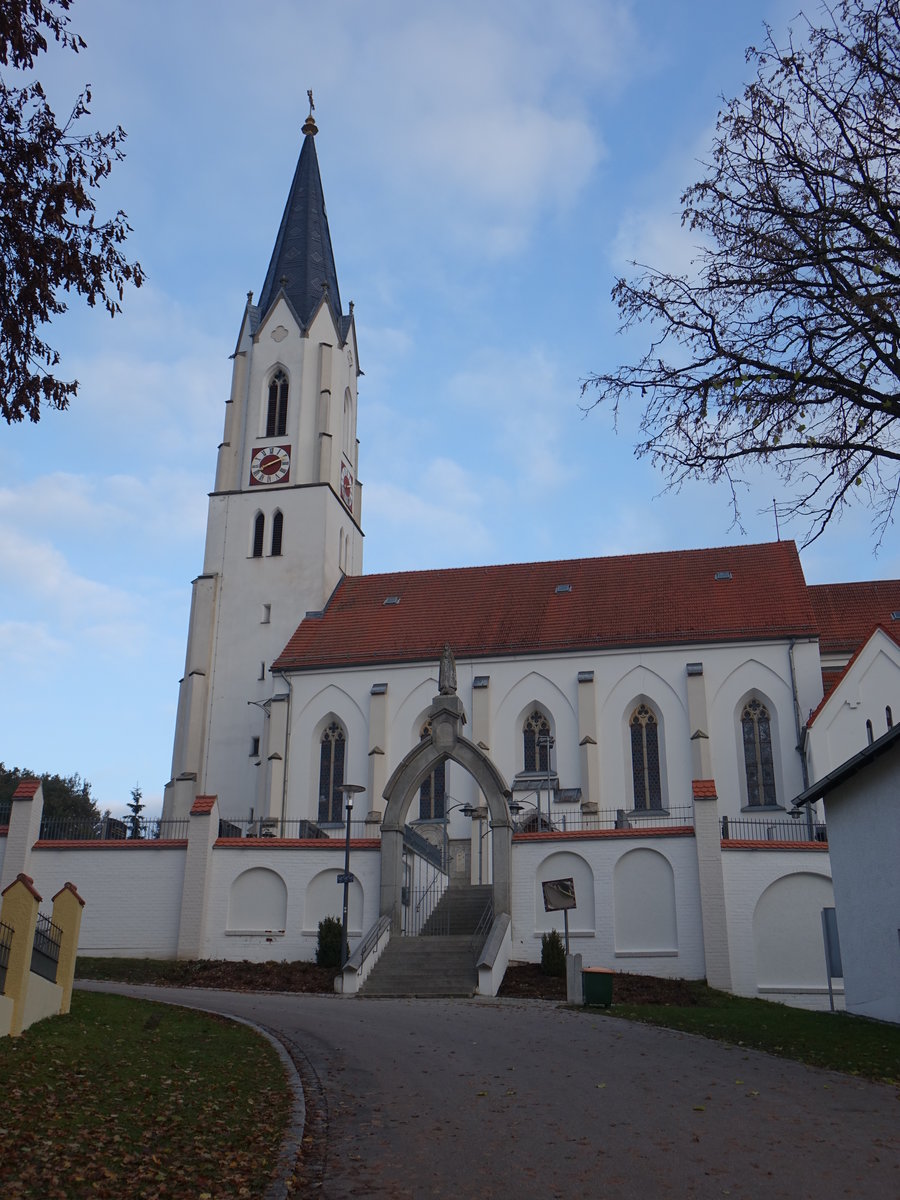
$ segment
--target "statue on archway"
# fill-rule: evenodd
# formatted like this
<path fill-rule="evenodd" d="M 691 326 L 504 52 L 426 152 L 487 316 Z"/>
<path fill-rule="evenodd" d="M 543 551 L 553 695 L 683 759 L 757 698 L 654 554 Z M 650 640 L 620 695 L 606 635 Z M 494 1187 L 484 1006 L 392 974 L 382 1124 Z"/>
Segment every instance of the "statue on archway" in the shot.
<path fill-rule="evenodd" d="M 455 661 L 449 643 L 445 643 L 439 665 L 439 695 L 455 695 L 457 690 L 457 677 Z"/>

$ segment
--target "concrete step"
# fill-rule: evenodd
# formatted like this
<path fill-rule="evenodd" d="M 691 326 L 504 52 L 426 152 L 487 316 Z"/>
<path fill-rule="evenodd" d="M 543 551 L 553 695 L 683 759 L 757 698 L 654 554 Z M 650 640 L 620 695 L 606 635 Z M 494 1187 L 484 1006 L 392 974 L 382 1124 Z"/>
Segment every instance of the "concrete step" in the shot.
<path fill-rule="evenodd" d="M 474 994 L 477 982 L 474 954 L 469 937 L 459 936 L 416 938 L 398 936 L 393 937 L 360 991 L 368 996 L 470 996 Z"/>

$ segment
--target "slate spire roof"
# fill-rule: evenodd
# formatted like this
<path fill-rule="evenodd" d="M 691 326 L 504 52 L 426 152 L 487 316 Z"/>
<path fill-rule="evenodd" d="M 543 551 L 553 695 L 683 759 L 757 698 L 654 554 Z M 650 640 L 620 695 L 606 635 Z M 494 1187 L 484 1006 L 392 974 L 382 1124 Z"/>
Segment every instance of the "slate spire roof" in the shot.
<path fill-rule="evenodd" d="M 342 313 L 336 270 L 315 144 L 316 127 L 311 112 L 303 127 L 304 139 L 271 259 L 257 306 L 259 320 L 263 319 L 282 288 L 303 327 L 308 327 L 325 291 L 337 328 L 345 335 L 350 321 Z"/>

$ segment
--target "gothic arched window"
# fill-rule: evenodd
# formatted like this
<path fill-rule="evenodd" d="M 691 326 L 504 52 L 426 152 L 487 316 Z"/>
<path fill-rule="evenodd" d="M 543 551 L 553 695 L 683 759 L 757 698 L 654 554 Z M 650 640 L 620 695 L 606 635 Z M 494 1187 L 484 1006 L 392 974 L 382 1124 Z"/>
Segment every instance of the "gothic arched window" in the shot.
<path fill-rule="evenodd" d="M 349 388 L 345 390 L 343 412 L 342 446 L 343 452 L 347 459 L 352 462 L 352 457 L 351 452 L 352 448 L 353 416 L 353 405 L 351 392 Z"/>
<path fill-rule="evenodd" d="M 524 759 L 524 771 L 548 774 L 550 767 L 550 726 L 547 717 L 539 710 L 534 710 L 525 721 L 523 727 Z"/>
<path fill-rule="evenodd" d="M 288 394 L 288 380 L 284 371 L 278 370 L 272 378 L 269 385 L 266 427 L 266 437 L 280 437 L 286 434 Z"/>
<path fill-rule="evenodd" d="M 262 557 L 263 551 L 265 521 L 264 514 L 260 512 L 256 516 L 254 521 L 253 534 L 252 557 L 257 558 Z"/>
<path fill-rule="evenodd" d="M 742 737 L 747 790 L 747 806 L 773 806 L 777 804 L 771 732 L 771 723 L 769 711 L 759 699 L 754 697 L 745 704 L 741 717 Z"/>
<path fill-rule="evenodd" d="M 280 556 L 282 552 L 283 524 L 283 513 L 278 509 L 273 516 L 273 522 L 271 546 L 271 556 Z"/>
<path fill-rule="evenodd" d="M 323 732 L 320 744 L 320 757 L 318 821 L 325 822 L 343 822 L 343 794 L 340 789 L 344 782 L 344 770 L 346 741 L 344 731 L 337 722 L 332 721 Z"/>
<path fill-rule="evenodd" d="M 658 719 L 648 705 L 642 703 L 633 712 L 629 721 L 631 737 L 632 769 L 634 796 L 634 810 L 662 810 L 662 797 L 659 746 Z"/>
<path fill-rule="evenodd" d="M 442 819 L 445 814 L 445 762 L 441 761 L 423 782 L 420 787 L 419 800 L 419 820 L 435 820 Z M 420 742 L 430 738 L 432 731 L 431 722 L 427 720 L 420 731 Z"/>

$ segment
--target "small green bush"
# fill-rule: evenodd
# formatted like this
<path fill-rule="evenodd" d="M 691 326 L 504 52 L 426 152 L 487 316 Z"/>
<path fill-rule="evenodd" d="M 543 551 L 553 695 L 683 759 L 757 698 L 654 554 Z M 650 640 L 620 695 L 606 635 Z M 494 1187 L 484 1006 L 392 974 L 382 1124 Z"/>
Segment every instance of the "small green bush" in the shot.
<path fill-rule="evenodd" d="M 541 968 L 545 975 L 561 977 L 565 975 L 566 968 L 565 951 L 563 942 L 558 931 L 553 930 L 546 934 L 542 935 L 541 946 Z"/>
<path fill-rule="evenodd" d="M 338 917 L 330 916 L 319 922 L 316 959 L 317 964 L 325 967 L 340 967 L 341 961 L 341 948 L 342 922 Z"/>

